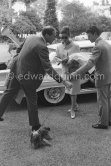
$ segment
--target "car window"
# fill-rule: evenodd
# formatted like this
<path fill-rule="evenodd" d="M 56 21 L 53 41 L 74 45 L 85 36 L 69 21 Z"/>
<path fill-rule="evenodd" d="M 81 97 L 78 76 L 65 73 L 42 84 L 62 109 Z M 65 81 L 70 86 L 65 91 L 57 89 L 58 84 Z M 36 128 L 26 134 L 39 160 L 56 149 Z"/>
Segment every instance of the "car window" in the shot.
<path fill-rule="evenodd" d="M 80 51 L 83 52 L 92 52 L 93 47 L 83 47 L 85 48 L 80 48 Z"/>

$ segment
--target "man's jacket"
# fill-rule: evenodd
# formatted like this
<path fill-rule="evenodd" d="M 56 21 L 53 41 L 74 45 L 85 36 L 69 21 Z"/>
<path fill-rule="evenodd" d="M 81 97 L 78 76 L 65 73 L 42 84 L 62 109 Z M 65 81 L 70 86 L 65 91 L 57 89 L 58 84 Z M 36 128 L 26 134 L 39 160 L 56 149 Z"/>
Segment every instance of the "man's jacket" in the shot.
<path fill-rule="evenodd" d="M 15 70 L 16 76 L 19 81 L 24 82 L 24 81 L 28 83 L 28 84 L 32 84 L 31 83 L 40 85 L 43 80 L 45 74 L 47 73 L 52 77 L 58 82 L 62 82 L 62 79 L 58 74 L 53 68 L 50 62 L 49 57 L 49 52 L 45 42 L 42 37 L 39 37 L 35 35 L 28 37 L 25 42 L 18 56 L 17 57 Z"/>
<path fill-rule="evenodd" d="M 95 46 L 93 50 L 91 59 L 90 60 L 94 63 L 96 71 L 95 74 L 96 74 L 95 79 L 96 86 L 99 87 L 106 85 L 111 83 L 111 45 L 107 42 L 101 38 L 99 37 L 95 42 Z"/>

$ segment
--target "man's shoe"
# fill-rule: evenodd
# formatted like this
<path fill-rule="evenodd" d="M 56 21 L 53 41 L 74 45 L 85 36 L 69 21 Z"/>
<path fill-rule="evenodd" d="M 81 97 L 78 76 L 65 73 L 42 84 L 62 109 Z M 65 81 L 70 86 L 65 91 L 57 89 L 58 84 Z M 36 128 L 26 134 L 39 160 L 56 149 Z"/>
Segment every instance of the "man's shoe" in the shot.
<path fill-rule="evenodd" d="M 107 126 L 100 124 L 96 124 L 92 125 L 93 128 L 98 129 L 108 129 L 108 126 Z"/>
<path fill-rule="evenodd" d="M 0 121 L 4 121 L 5 120 L 1 117 L 0 116 Z"/>

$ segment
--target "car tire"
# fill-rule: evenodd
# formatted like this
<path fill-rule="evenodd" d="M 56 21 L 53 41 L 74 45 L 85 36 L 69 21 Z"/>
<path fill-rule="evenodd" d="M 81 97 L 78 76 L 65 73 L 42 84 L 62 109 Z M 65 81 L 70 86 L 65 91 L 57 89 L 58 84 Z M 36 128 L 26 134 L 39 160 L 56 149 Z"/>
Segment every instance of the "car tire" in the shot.
<path fill-rule="evenodd" d="M 48 88 L 42 91 L 41 92 L 39 96 L 42 102 L 46 105 L 58 105 L 63 103 L 67 95 L 65 95 L 65 87 L 55 87 L 51 88 Z"/>

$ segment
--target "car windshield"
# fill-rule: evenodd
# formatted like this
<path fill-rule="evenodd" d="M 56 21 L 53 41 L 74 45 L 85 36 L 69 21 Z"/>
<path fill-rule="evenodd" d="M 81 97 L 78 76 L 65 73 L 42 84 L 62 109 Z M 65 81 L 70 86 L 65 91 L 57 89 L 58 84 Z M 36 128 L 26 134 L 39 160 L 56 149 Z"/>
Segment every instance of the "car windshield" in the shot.
<path fill-rule="evenodd" d="M 92 52 L 93 47 L 87 47 L 83 48 L 80 48 L 80 51 L 83 52 Z"/>

